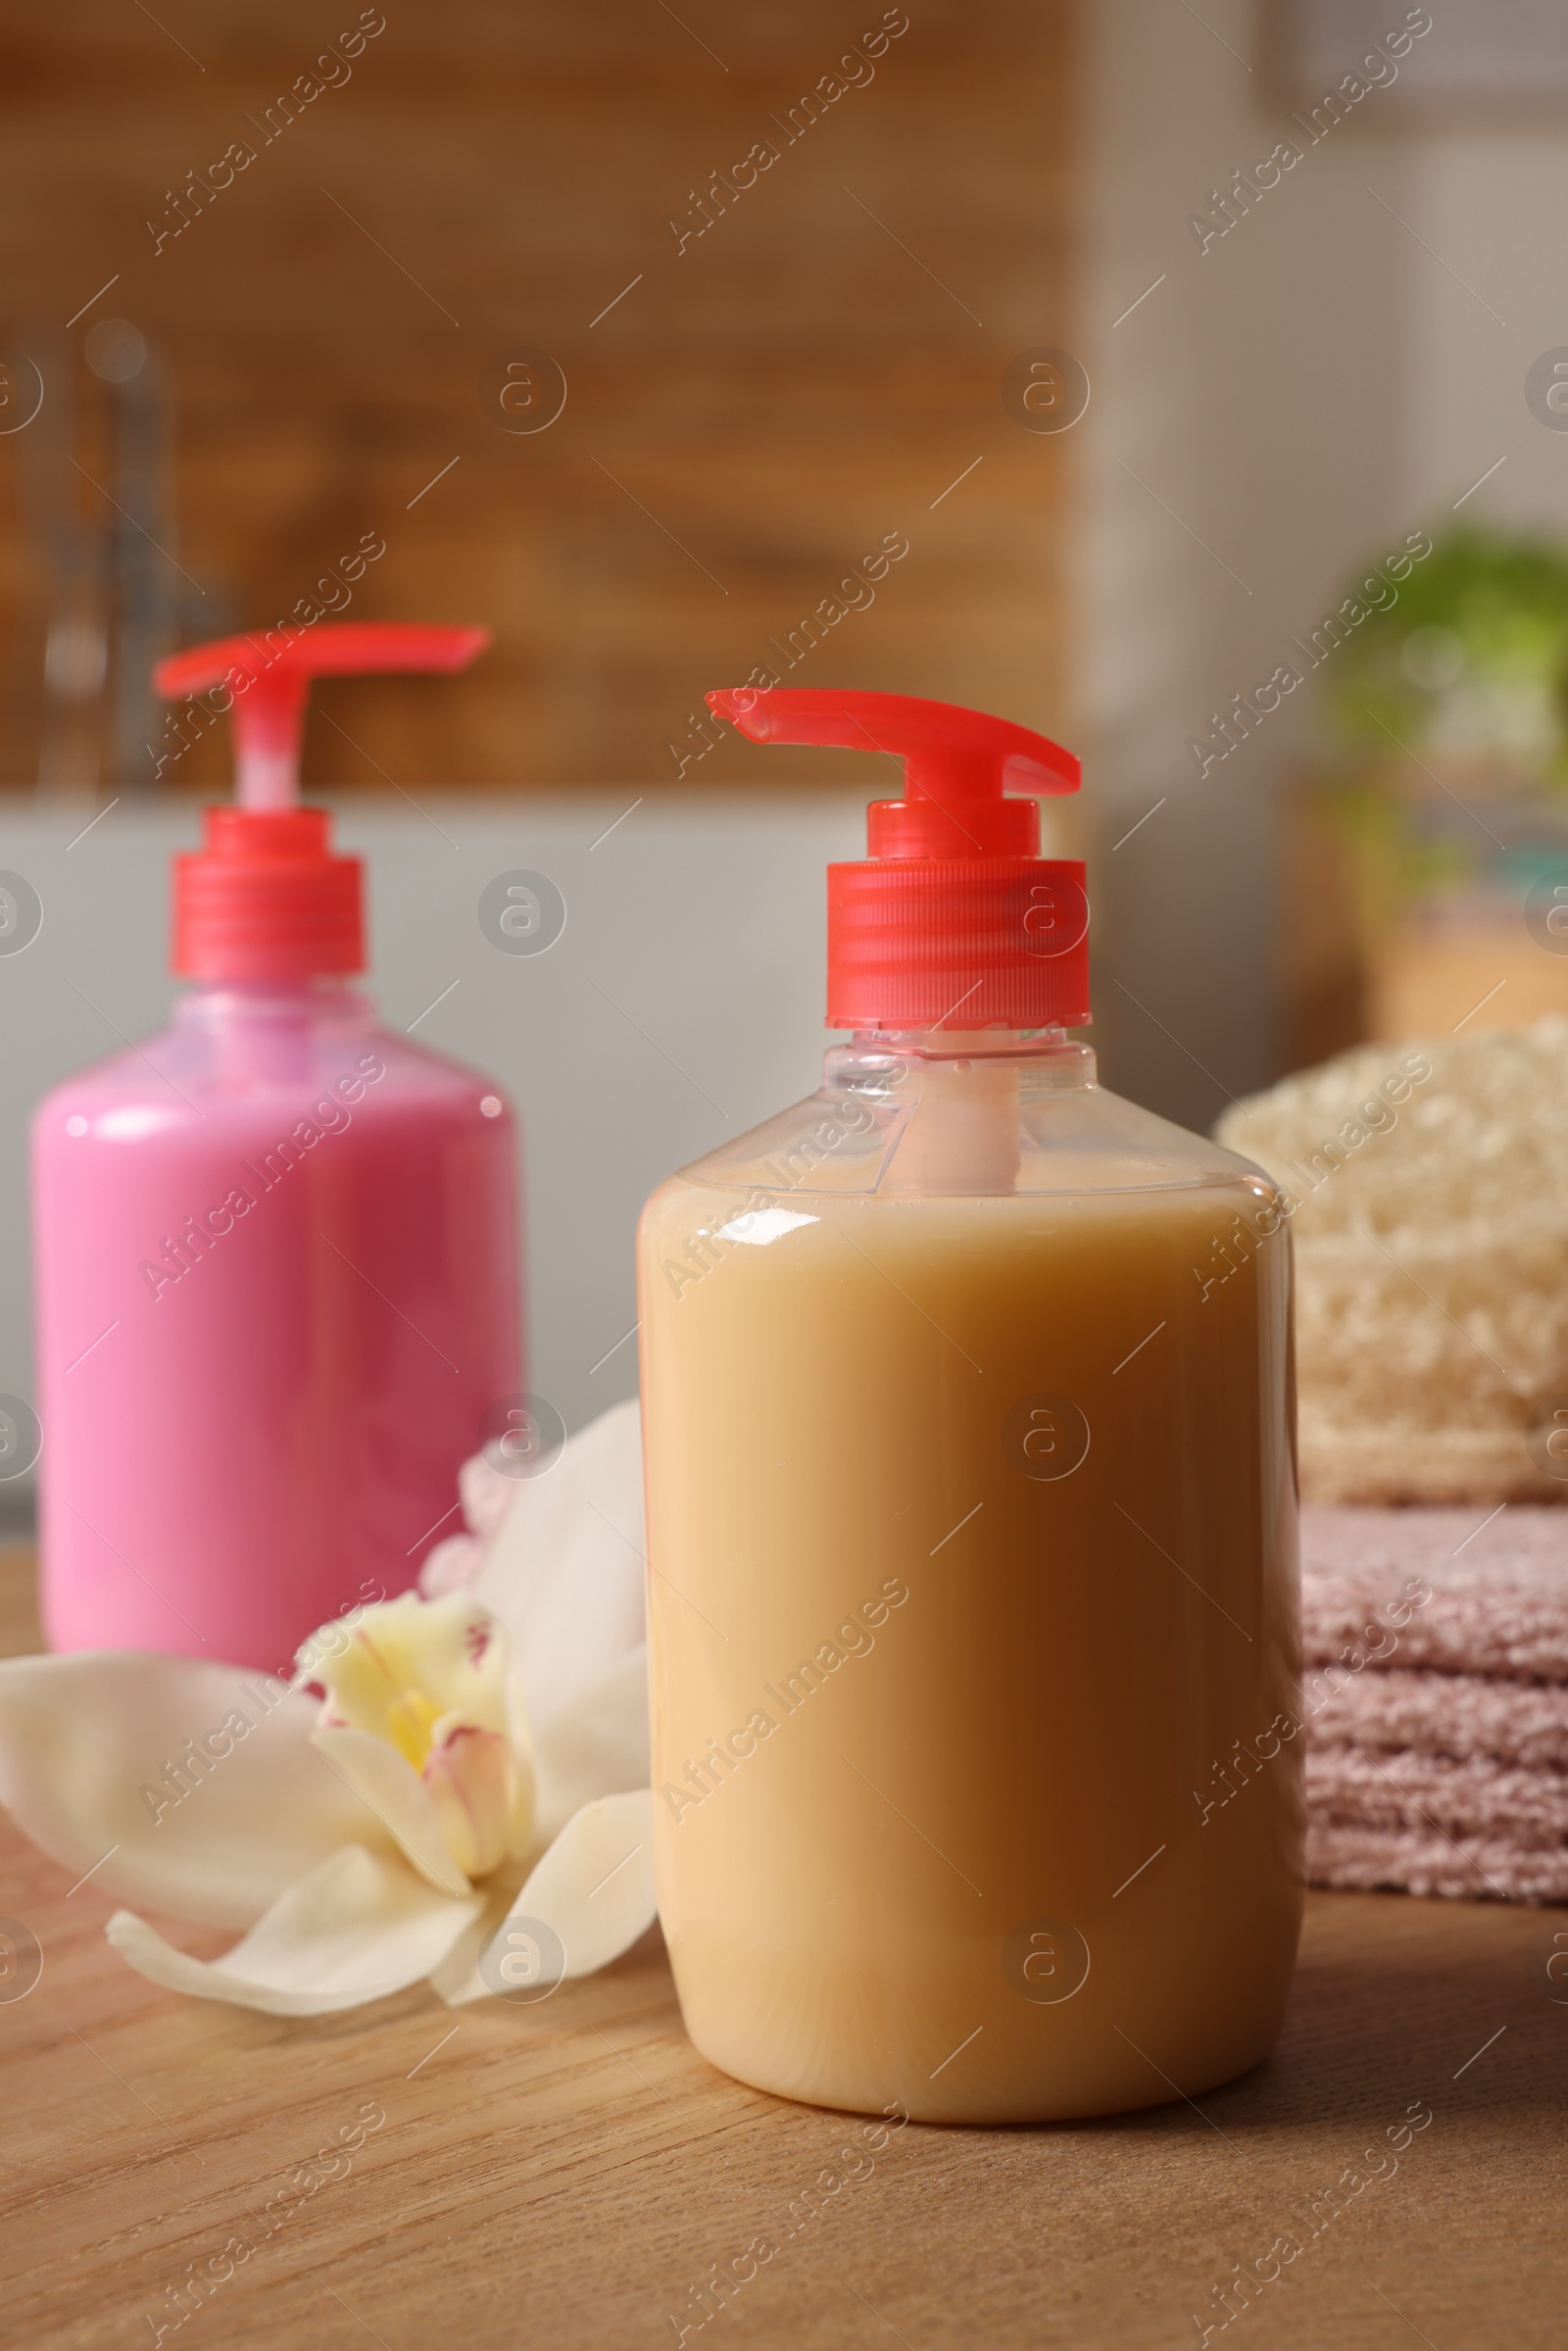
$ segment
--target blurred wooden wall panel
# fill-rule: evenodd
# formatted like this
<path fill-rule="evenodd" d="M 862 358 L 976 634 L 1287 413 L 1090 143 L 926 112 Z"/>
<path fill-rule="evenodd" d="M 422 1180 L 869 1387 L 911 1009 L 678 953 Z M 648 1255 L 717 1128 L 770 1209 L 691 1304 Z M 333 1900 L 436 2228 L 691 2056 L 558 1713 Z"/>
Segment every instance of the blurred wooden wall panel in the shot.
<path fill-rule="evenodd" d="M 31 427 L 0 439 L 0 593 L 9 653 L 3 776 L 25 783 L 36 774 L 44 589 L 38 503 L 67 496 L 83 521 L 115 487 L 99 385 L 79 356 L 97 321 L 130 318 L 161 357 L 173 401 L 169 558 L 181 566 L 179 633 L 276 621 L 367 531 L 387 545 L 355 590 L 355 614 L 486 620 L 498 642 L 469 680 L 323 687 L 306 755 L 313 778 L 371 785 L 678 779 L 680 744 L 705 686 L 740 680 L 890 532 L 909 551 L 798 666 L 798 679 L 926 692 L 1057 730 L 1067 725 L 1060 546 L 1068 437 L 1026 431 L 1003 407 L 1001 376 L 1020 349 L 1065 341 L 1070 92 L 1066 0 L 911 0 L 907 15 L 876 5 L 662 6 L 397 6 L 351 59 L 315 68 L 359 8 L 163 0 L 156 19 L 109 0 L 7 35 L 3 202 L 9 343 L 39 359 L 81 475 Z M 504 431 L 494 394 L 507 353 L 546 351 L 567 380 L 565 409 L 546 431 Z M 690 740 L 685 782 L 822 776 L 821 758 Z M 172 225 L 176 194 L 239 140 L 255 157 L 156 251 L 148 222 Z M 171 764 L 166 782 L 208 786 L 227 771 L 218 733 Z M 278 95 L 310 74 L 337 77 L 279 130 Z M 858 75 L 803 131 L 802 93 Z M 777 157 L 740 193 L 732 170 L 760 140 Z M 706 234 L 693 202 L 722 172 Z"/>

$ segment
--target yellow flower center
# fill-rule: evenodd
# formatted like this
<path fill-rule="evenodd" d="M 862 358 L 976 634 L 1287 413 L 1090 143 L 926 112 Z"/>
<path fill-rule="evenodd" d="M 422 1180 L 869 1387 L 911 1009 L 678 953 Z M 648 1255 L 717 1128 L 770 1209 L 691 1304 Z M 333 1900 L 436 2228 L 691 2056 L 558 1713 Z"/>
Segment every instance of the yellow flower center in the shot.
<path fill-rule="evenodd" d="M 403 1690 L 388 1706 L 386 1712 L 387 1735 L 415 1771 L 421 1771 L 432 1747 L 431 1729 L 443 1712 L 423 1690 L 416 1688 Z"/>

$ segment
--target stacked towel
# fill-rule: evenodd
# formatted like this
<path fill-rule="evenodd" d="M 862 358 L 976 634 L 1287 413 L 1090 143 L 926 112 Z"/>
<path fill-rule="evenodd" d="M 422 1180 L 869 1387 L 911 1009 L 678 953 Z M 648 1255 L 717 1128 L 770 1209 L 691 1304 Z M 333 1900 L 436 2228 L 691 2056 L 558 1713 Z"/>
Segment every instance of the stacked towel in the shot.
<path fill-rule="evenodd" d="M 1303 1716 L 1309 1736 L 1306 1762 L 1308 1874 L 1321 1885 L 1535 1902 L 1568 1901 L 1568 1520 L 1559 1509 L 1512 1506 L 1479 1527 L 1473 1514 L 1449 1509 L 1312 1508 L 1302 1518 Z"/>

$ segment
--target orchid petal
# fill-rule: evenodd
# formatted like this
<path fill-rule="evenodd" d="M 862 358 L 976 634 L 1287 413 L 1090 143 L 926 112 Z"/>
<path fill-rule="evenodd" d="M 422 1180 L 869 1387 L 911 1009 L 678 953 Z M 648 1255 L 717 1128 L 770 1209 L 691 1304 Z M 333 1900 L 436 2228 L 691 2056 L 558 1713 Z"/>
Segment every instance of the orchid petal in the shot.
<path fill-rule="evenodd" d="M 517 1490 L 517 1479 L 496 1465 L 488 1452 L 481 1451 L 465 1462 L 460 1469 L 458 1482 L 465 1523 L 472 1536 L 486 1539 L 492 1536 L 507 1515 Z"/>
<path fill-rule="evenodd" d="M 311 1739 L 325 1764 L 362 1798 L 411 1864 L 430 1884 L 452 1897 L 467 1894 L 469 1880 L 448 1848 L 437 1807 L 420 1776 L 394 1746 L 355 1726 L 318 1723 Z"/>
<path fill-rule="evenodd" d="M 468 1595 L 486 1603 L 507 1627 L 521 1670 L 527 1712 L 537 1730 L 645 1640 L 642 1470 L 638 1406 L 634 1400 L 613 1408 L 569 1440 L 547 1475 L 516 1481 L 514 1500 L 493 1536 Z"/>
<path fill-rule="evenodd" d="M 646 1643 L 632 1649 L 539 1730 L 533 1745 L 538 1780 L 537 1833 L 544 1840 L 556 1837 L 576 1812 L 594 1798 L 647 1787 L 649 1775 L 648 1669 Z"/>
<path fill-rule="evenodd" d="M 531 1841 L 532 1806 L 518 1760 L 507 1736 L 448 1717 L 435 1726 L 434 1742 L 421 1774 L 439 1822 L 448 1852 L 470 1880 L 487 1876 L 507 1859 L 519 1857 Z"/>
<path fill-rule="evenodd" d="M 477 1573 L 483 1557 L 483 1544 L 474 1535 L 465 1533 L 453 1536 L 432 1546 L 421 1563 L 417 1581 L 418 1593 L 426 1600 L 442 1598 L 466 1588 Z"/>
<path fill-rule="evenodd" d="M 646 1788 L 598 1798 L 575 1813 L 533 1870 L 490 1942 L 486 1954 L 507 1948 L 508 1928 L 516 1923 L 543 1924 L 558 1936 L 565 1956 L 564 1980 L 591 1974 L 625 1952 L 657 1919 L 658 1908 L 653 1870 L 652 1792 Z M 448 1990 L 444 1978 L 437 1985 L 452 2004 L 464 2004 L 493 1989 L 483 1979 L 480 1965 L 459 1988 Z"/>
<path fill-rule="evenodd" d="M 457 1900 L 433 1891 L 398 1860 L 352 1844 L 331 1855 L 279 1896 L 254 1928 L 220 1962 L 202 1962 L 173 1947 L 131 1911 L 118 1910 L 107 1924 L 107 1938 L 136 1972 L 167 1988 L 283 2016 L 323 2015 L 388 1996 L 431 1975 L 485 1905 L 479 1894 Z"/>
<path fill-rule="evenodd" d="M 484 1897 L 484 1910 L 468 1923 L 445 1959 L 431 1972 L 430 1986 L 450 2005 L 479 1996 L 486 1988 L 475 1973 L 477 1961 L 510 1910 L 521 1874 L 514 1867 L 501 1869 L 479 1891 Z"/>
<path fill-rule="evenodd" d="M 293 1882 L 352 1841 L 390 1855 L 392 1842 L 359 1795 L 329 1769 L 310 1741 L 318 1708 L 273 1678 L 201 1660 L 140 1652 L 78 1652 L 0 1661 L 0 1801 L 31 1839 L 74 1875 L 92 1870 L 94 1886 L 114 1896 L 211 1925 L 249 1927 Z"/>
<path fill-rule="evenodd" d="M 645 1788 L 600 1798 L 578 1810 L 530 1875 L 509 1914 L 540 1918 L 554 1927 L 565 1950 L 567 1980 L 594 1973 L 627 1950 L 659 1917 L 654 1876 L 652 1792 Z"/>

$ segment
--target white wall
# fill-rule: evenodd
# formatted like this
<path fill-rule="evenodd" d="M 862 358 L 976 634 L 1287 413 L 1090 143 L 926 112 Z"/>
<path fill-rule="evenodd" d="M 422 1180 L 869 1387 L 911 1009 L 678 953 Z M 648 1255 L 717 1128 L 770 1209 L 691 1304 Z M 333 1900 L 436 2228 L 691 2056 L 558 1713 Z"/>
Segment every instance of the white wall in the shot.
<path fill-rule="evenodd" d="M 635 1341 L 592 1368 L 634 1323 L 632 1233 L 643 1198 L 663 1175 L 814 1089 L 823 1048 L 825 863 L 863 853 L 863 796 L 792 793 L 789 798 L 649 798 L 595 849 L 589 845 L 639 797 L 635 785 L 616 793 L 431 805 L 440 829 L 410 808 L 350 803 L 339 811 L 339 843 L 368 859 L 372 987 L 387 1025 L 404 1029 L 456 979 L 459 984 L 415 1031 L 418 1040 L 495 1074 L 519 1107 L 525 1134 L 531 1387 L 554 1400 L 572 1429 L 636 1389 Z M 44 901 L 44 927 L 24 953 L 0 956 L 0 1026 L 6 1068 L 0 1134 L 0 1390 L 32 1397 L 25 1134 L 32 1105 L 60 1076 L 92 1062 L 162 1024 L 174 988 L 165 972 L 169 852 L 195 843 L 196 809 L 165 804 L 143 810 L 122 803 L 68 850 L 86 816 L 33 810 L 0 822 L 0 866 L 24 873 Z M 479 932 L 475 903 L 492 875 L 517 867 L 546 872 L 565 896 L 568 922 L 557 945 L 538 957 L 502 955 Z"/>
<path fill-rule="evenodd" d="M 1218 704 L 1263 679 L 1339 594 L 1347 571 L 1433 516 L 1433 467 L 1412 450 L 1439 430 L 1422 410 L 1433 389 L 1414 367 L 1433 265 L 1368 192 L 1369 185 L 1436 243 L 1429 185 L 1440 174 L 1376 91 L 1204 253 L 1186 223 L 1234 171 L 1266 156 L 1291 125 L 1265 75 L 1258 12 L 1242 0 L 1100 0 L 1082 12 L 1088 86 L 1079 334 L 1096 392 L 1082 427 L 1083 661 L 1098 819 L 1099 1037 L 1112 1083 L 1188 1124 L 1206 1127 L 1226 1101 L 1277 1075 L 1280 1054 L 1278 794 L 1300 758 L 1308 696 L 1301 691 L 1202 783 L 1185 744 Z M 1111 845 L 1164 796 L 1166 805 L 1117 851 Z M 1443 427 L 1465 483 L 1458 424 Z M 1162 272 L 1165 280 L 1117 326 L 1112 323 Z"/>
<path fill-rule="evenodd" d="M 1568 287 L 1562 264 L 1568 229 L 1568 115 L 1562 126 L 1438 128 L 1412 142 L 1408 166 L 1409 219 L 1434 251 L 1407 254 L 1406 329 L 1401 357 L 1399 470 L 1406 496 L 1444 514 L 1499 456 L 1507 462 L 1460 510 L 1460 518 L 1492 519 L 1526 529 L 1568 532 L 1568 432 L 1546 428 L 1527 408 L 1523 381 L 1540 354 L 1568 344 Z"/>

